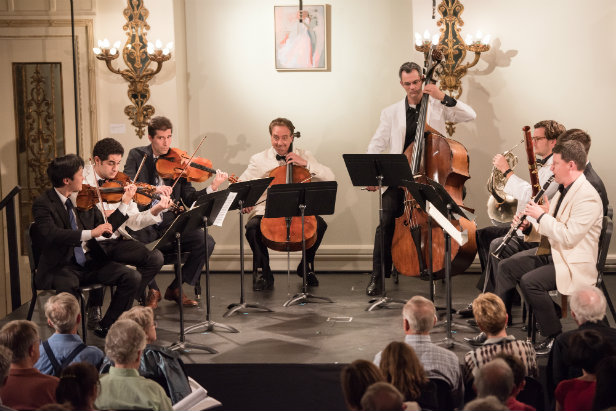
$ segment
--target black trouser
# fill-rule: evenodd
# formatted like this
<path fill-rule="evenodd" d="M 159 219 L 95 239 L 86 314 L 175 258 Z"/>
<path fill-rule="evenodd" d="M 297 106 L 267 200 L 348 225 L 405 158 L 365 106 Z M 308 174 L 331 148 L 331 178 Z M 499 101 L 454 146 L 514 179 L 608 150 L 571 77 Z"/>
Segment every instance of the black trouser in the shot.
<path fill-rule="evenodd" d="M 373 274 L 377 274 L 381 272 L 381 260 L 383 257 L 385 264 L 385 275 L 389 276 L 392 266 L 392 260 L 391 249 L 395 226 L 395 219 L 403 214 L 403 204 L 404 194 L 403 190 L 397 187 L 388 187 L 383 194 L 382 204 L 383 208 L 383 227 L 380 225 L 376 228 L 373 252 Z M 384 243 L 384 249 L 381 251 L 380 234 L 383 229 Z"/>
<path fill-rule="evenodd" d="M 526 301 L 533 310 L 534 315 L 540 325 L 542 334 L 547 337 L 555 336 L 561 332 L 562 327 L 549 292 L 556 289 L 556 283 L 555 270 L 551 255 L 535 256 L 537 248 L 532 248 L 518 253 L 500 262 L 497 273 L 495 293 L 504 301 L 508 313 L 511 313 L 511 298 L 518 282 L 523 295 Z"/>
<path fill-rule="evenodd" d="M 94 283 L 98 283 L 117 287 L 111 298 L 109 307 L 101 322 L 101 326 L 108 328 L 113 324 L 120 315 L 131 307 L 141 280 L 141 274 L 121 263 L 110 261 L 106 262 L 88 261 L 85 267 L 74 264 L 67 265 L 53 272 L 53 288 L 58 292 L 68 292 L 79 298 L 78 287 Z M 88 299 L 88 306 L 103 306 L 103 292 L 97 293 L 92 292 Z"/>
<path fill-rule="evenodd" d="M 271 270 L 269 264 L 269 256 L 268 249 L 264 242 L 260 227 L 260 224 L 263 217 L 262 215 L 254 215 L 247 223 L 245 227 L 246 230 L 245 235 L 253 253 L 253 272 L 258 268 L 262 268 L 264 272 L 269 273 Z M 313 264 L 315 257 L 317 251 L 323 238 L 324 234 L 327 229 L 327 223 L 319 216 L 315 216 L 317 223 L 317 237 L 313 246 L 306 250 L 306 264 Z"/>

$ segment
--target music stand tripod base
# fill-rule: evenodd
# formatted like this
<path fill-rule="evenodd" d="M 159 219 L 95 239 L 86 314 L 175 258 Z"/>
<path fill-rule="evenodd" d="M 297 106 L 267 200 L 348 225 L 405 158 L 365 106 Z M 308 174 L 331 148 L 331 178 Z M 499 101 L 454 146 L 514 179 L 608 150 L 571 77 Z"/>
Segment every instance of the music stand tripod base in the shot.
<path fill-rule="evenodd" d="M 378 308 L 389 308 L 388 305 L 391 304 L 406 304 L 407 300 L 389 297 L 385 295 L 380 296 L 380 297 L 369 300 L 370 305 L 364 310 L 369 311 L 373 311 Z"/>
<path fill-rule="evenodd" d="M 244 312 L 248 309 L 256 309 L 261 310 L 267 312 L 272 312 L 274 311 L 266 307 L 259 303 L 234 303 L 227 306 L 228 310 L 223 314 L 223 317 L 228 317 L 238 312 Z"/>
<path fill-rule="evenodd" d="M 317 299 L 322 300 L 326 302 L 333 303 L 334 301 L 327 297 L 316 296 L 306 292 L 303 292 L 296 294 L 287 301 L 283 303 L 283 306 L 286 307 L 296 304 L 309 303 L 316 301 L 310 301 L 310 299 Z"/>
<path fill-rule="evenodd" d="M 212 354 L 216 354 L 219 352 L 214 349 L 210 347 L 200 344 L 192 343 L 184 341 L 179 341 L 174 343 L 170 346 L 168 348 L 173 351 L 179 351 L 185 353 L 189 352 L 193 349 L 197 349 L 201 350 L 206 351 Z"/>

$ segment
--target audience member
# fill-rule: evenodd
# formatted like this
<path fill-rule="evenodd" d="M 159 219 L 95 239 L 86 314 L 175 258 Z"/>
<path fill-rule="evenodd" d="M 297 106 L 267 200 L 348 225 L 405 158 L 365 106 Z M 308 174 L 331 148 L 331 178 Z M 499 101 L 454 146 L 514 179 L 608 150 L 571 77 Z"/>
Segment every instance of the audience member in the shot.
<path fill-rule="evenodd" d="M 55 402 L 55 391 L 58 384 L 58 378 L 40 373 L 34 366 L 39 357 L 39 335 L 37 325 L 32 322 L 24 320 L 15 320 L 7 323 L 0 330 L 0 344 L 9 348 L 12 352 L 12 356 L 8 379 L 0 391 L 0 397 L 4 405 L 19 410 L 30 410 L 37 409 L 46 404 Z"/>
<path fill-rule="evenodd" d="M 572 379 L 564 380 L 559 383 L 555 391 L 554 395 L 556 402 L 556 410 L 570 411 L 585 410 L 591 410 L 595 392 L 596 380 L 595 371 L 597 363 L 603 358 L 614 353 L 610 345 L 604 341 L 600 333 L 595 330 L 583 330 L 571 336 L 568 353 L 572 365 L 582 368 L 582 376 Z"/>
<path fill-rule="evenodd" d="M 407 344 L 400 342 L 392 342 L 383 350 L 380 364 L 380 368 L 386 380 L 398 389 L 403 395 L 406 401 L 417 401 L 421 407 L 434 410 L 439 408 L 435 384 L 429 380 L 413 349 Z"/>
<path fill-rule="evenodd" d="M 123 313 L 118 319 L 132 320 L 141 326 L 146 335 L 146 340 L 147 344 L 142 354 L 139 369 L 139 374 L 144 377 L 155 381 L 162 386 L 174 405 L 192 392 L 184 368 L 183 363 L 176 352 L 157 345 L 153 345 L 157 338 L 156 329 L 152 307 L 135 306 L 128 311 Z M 107 373 L 113 363 L 106 357 L 101 368 L 101 373 Z"/>
<path fill-rule="evenodd" d="M 556 387 L 561 381 L 578 377 L 582 375 L 582 370 L 576 367 L 572 367 L 568 356 L 569 342 L 572 335 L 582 330 L 592 329 L 600 333 L 603 337 L 605 341 L 609 342 L 616 348 L 616 329 L 610 327 L 604 319 L 606 314 L 607 303 L 604 294 L 599 288 L 592 286 L 586 286 L 579 289 L 570 296 L 569 301 L 572 316 L 578 326 L 577 329 L 568 331 L 559 335 L 556 339 L 549 355 L 547 369 L 547 389 L 549 393 L 553 393 Z"/>
<path fill-rule="evenodd" d="M 367 388 L 371 385 L 377 382 L 384 382 L 385 380 L 379 368 L 372 363 L 365 360 L 356 360 L 345 366 L 341 372 L 341 380 L 342 390 L 348 410 L 355 411 L 361 410 L 361 400 Z"/>
<path fill-rule="evenodd" d="M 384 382 L 378 382 L 369 386 L 366 391 L 361 400 L 361 409 L 364 411 L 403 411 L 406 409 L 404 405 L 404 397 L 394 385 Z"/>
<path fill-rule="evenodd" d="M 405 305 L 403 309 L 403 327 L 405 334 L 405 343 L 413 348 L 428 377 L 442 379 L 449 384 L 455 404 L 461 405 L 464 397 L 464 386 L 458 357 L 450 351 L 431 342 L 430 333 L 437 320 L 434 304 L 427 298 L 420 296 L 413 296 Z M 380 364 L 382 352 L 378 352 L 373 360 L 376 365 Z"/>
<path fill-rule="evenodd" d="M 81 322 L 81 315 L 78 301 L 73 295 L 65 292 L 49 297 L 45 305 L 45 313 L 48 325 L 54 328 L 55 332 L 50 338 L 42 342 L 39 347 L 40 357 L 34 366 L 42 373 L 59 377 L 62 369 L 72 363 L 84 361 L 97 367 L 101 364 L 104 354 L 98 347 L 85 345 L 77 332 Z"/>
<path fill-rule="evenodd" d="M 508 411 L 507 405 L 505 405 L 494 396 L 486 396 L 488 397 L 478 398 L 467 403 L 464 408 L 464 411 Z"/>
<path fill-rule="evenodd" d="M 501 358 L 495 358 L 486 364 L 474 370 L 474 384 L 479 398 L 486 397 L 492 395 L 496 397 L 501 403 L 505 403 L 513 390 L 514 386 L 513 372 L 506 362 Z"/>
<path fill-rule="evenodd" d="M 105 354 L 116 364 L 110 367 L 109 373 L 100 378 L 101 391 L 94 405 L 99 409 L 147 409 L 155 411 L 172 410 L 171 400 L 166 395 L 164 390 L 158 383 L 140 376 L 137 371 L 139 367 L 141 355 L 146 345 L 146 335 L 142 328 L 135 322 L 131 320 L 118 320 L 111 326 L 105 341 Z"/>
<path fill-rule="evenodd" d="M 491 361 L 495 355 L 501 352 L 517 356 L 525 366 L 525 374 L 537 378 L 538 370 L 535 352 L 533 346 L 530 342 L 518 340 L 513 336 L 506 333 L 506 326 L 508 317 L 503 301 L 493 293 L 482 293 L 473 302 L 473 314 L 481 331 L 485 332 L 488 337 L 484 344 L 465 354 L 464 378 L 468 388 L 473 378 L 473 370 L 481 367 Z"/>
<path fill-rule="evenodd" d="M 10 366 L 12 358 L 12 353 L 10 349 L 4 346 L 0 345 L 0 390 L 4 386 L 7 380 L 9 373 Z M 0 411 L 12 411 L 13 409 L 3 405 L 0 397 Z"/>
<path fill-rule="evenodd" d="M 89 411 L 94 410 L 94 403 L 98 395 L 99 389 L 99 376 L 98 371 L 91 363 L 85 362 L 78 362 L 70 365 L 63 369 L 61 374 L 59 383 L 56 392 L 56 398 L 58 403 L 70 404 L 73 410 L 78 410 Z"/>
<path fill-rule="evenodd" d="M 525 368 L 519 358 L 510 354 L 500 353 L 494 357 L 499 358 L 504 360 L 510 368 L 513 374 L 513 380 L 514 386 L 505 404 L 510 411 L 536 411 L 534 407 L 519 401 L 517 399 L 518 394 L 524 389 L 526 383 L 525 378 Z"/>
<path fill-rule="evenodd" d="M 597 411 L 616 407 L 616 391 L 614 388 L 614 381 L 616 381 L 616 356 L 604 357 L 597 365 L 596 370 L 596 387 L 592 410 Z"/>

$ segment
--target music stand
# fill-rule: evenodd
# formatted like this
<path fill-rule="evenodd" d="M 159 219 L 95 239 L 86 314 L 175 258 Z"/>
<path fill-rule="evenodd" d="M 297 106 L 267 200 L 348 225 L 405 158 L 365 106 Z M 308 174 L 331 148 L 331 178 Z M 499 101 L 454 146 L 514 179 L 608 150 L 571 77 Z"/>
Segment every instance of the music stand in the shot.
<path fill-rule="evenodd" d="M 381 297 L 369 300 L 371 304 L 365 311 L 372 311 L 377 308 L 385 308 L 390 304 L 396 303 L 405 304 L 406 300 L 387 297 L 385 283 L 385 264 L 384 251 L 382 189 L 383 186 L 396 186 L 400 185 L 400 180 L 406 178 L 411 179 L 412 175 L 408 161 L 404 154 L 343 154 L 343 158 L 345 162 L 349 175 L 354 186 L 379 186 L 379 218 L 380 234 L 379 238 L 381 251 Z"/>
<path fill-rule="evenodd" d="M 208 226 L 213 224 L 221 211 L 226 200 L 229 195 L 230 191 L 227 189 L 202 196 L 197 199 L 197 207 L 202 210 L 201 214 L 202 218 L 201 220 L 204 231 L 204 237 L 206 253 L 208 249 Z M 206 254 L 205 265 L 205 278 L 206 300 L 206 316 L 205 321 L 186 328 L 187 333 L 203 328 L 205 332 L 212 331 L 217 327 L 229 332 L 236 333 L 240 331 L 231 326 L 215 322 L 211 320 L 210 298 L 210 279 L 209 258 Z"/>
<path fill-rule="evenodd" d="M 179 215 L 159 240 L 147 247 L 150 249 L 162 249 L 167 247 L 175 242 L 177 255 L 177 261 L 181 262 L 181 233 L 187 230 L 193 230 L 199 227 L 202 222 L 202 210 L 199 208 L 195 208 Z M 217 351 L 210 347 L 200 344 L 185 342 L 184 320 L 182 300 L 183 296 L 182 283 L 183 285 L 181 263 L 175 265 L 176 269 L 176 277 L 179 283 L 179 296 L 180 302 L 179 306 L 180 314 L 180 334 L 179 341 L 174 342 L 169 348 L 172 350 L 178 350 L 183 352 L 189 349 L 197 349 L 206 351 L 215 355 Z"/>
<path fill-rule="evenodd" d="M 317 299 L 332 303 L 331 299 L 327 297 L 316 296 L 307 292 L 306 265 L 306 255 L 304 217 L 314 215 L 330 215 L 334 213 L 337 188 L 337 182 L 333 181 L 286 184 L 273 185 L 268 191 L 264 218 L 293 217 L 300 216 L 302 223 L 302 248 L 303 270 L 303 281 L 302 292 L 296 294 L 282 305 L 286 307 L 295 304 L 313 302 L 309 299 Z"/>
<path fill-rule="evenodd" d="M 240 299 L 239 303 L 233 303 L 227 306 L 228 310 L 223 315 L 223 317 L 228 317 L 239 311 L 243 311 L 248 308 L 252 308 L 270 312 L 273 311 L 259 303 L 246 303 L 244 295 L 244 276 L 245 272 L 244 259 L 244 226 L 242 209 L 246 207 L 250 207 L 254 206 L 274 178 L 270 177 L 268 178 L 235 183 L 229 186 L 229 191 L 236 193 L 236 197 L 228 210 L 239 210 L 240 248 Z"/>
<path fill-rule="evenodd" d="M 462 217 L 470 220 L 475 219 L 473 215 L 461 209 L 455 202 L 444 188 L 438 183 L 432 180 L 428 179 L 428 184 L 423 184 L 403 179 L 402 183 L 410 192 L 421 208 L 432 217 L 432 218 L 443 230 L 445 242 L 445 256 L 444 256 L 446 291 L 446 320 L 438 326 L 446 326 L 446 337 L 437 343 L 451 348 L 456 344 L 466 348 L 466 345 L 455 340 L 452 335 L 452 314 L 451 310 L 452 298 L 451 275 L 451 239 L 453 238 L 461 246 L 465 244 L 468 240 L 468 233 L 459 231 L 450 223 L 449 219 Z M 471 328 L 456 324 L 457 327 Z"/>

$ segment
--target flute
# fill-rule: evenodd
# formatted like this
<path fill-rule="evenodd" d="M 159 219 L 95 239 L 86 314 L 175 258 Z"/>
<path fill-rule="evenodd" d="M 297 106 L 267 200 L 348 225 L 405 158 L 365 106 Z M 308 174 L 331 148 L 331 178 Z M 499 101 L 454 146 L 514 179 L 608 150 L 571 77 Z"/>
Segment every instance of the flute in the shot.
<path fill-rule="evenodd" d="M 515 233 L 521 226 L 527 217 L 526 213 L 520 217 L 520 221 L 516 226 L 512 226 L 509 230 L 501 243 L 498 247 L 492 254 L 495 258 L 500 259 L 500 255 L 505 247 L 511 239 Z M 546 182 L 541 189 L 536 195 L 533 200 L 533 202 L 538 203 L 541 199 L 547 189 L 550 185 L 554 179 L 553 174 Z"/>

